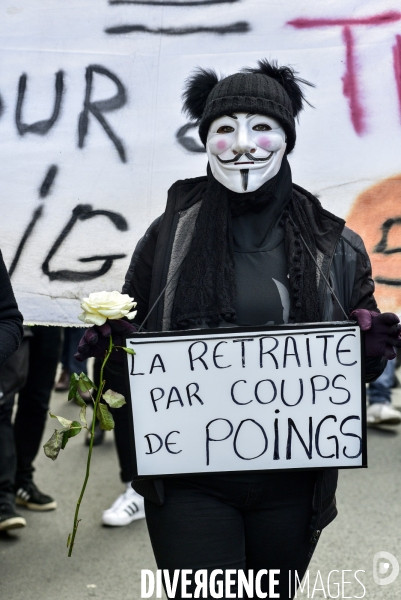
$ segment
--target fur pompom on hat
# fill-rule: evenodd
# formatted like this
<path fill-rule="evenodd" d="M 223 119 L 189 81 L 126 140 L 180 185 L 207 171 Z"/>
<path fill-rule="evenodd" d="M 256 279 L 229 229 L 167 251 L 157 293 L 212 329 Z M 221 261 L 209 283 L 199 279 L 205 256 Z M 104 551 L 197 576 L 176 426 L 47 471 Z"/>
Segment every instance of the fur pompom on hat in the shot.
<path fill-rule="evenodd" d="M 306 100 L 300 84 L 314 85 L 298 77 L 295 71 L 289 66 L 279 67 L 275 61 L 260 60 L 257 68 L 245 68 L 240 72 L 221 79 L 216 75 L 215 71 L 199 68 L 188 78 L 183 96 L 184 102 L 183 109 L 191 118 L 199 123 L 199 133 L 201 141 L 205 145 L 210 124 L 217 118 L 239 112 L 262 114 L 276 119 L 286 132 L 287 140 L 287 154 L 293 150 L 296 140 L 295 119 L 303 108 L 303 104 Z"/>

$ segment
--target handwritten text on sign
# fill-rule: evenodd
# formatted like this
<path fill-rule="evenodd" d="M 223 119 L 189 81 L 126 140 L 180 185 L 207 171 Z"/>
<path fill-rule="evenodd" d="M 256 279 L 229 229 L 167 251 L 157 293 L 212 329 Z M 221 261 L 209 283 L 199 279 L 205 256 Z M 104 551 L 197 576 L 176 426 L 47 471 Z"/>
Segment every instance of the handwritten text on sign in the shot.
<path fill-rule="evenodd" d="M 129 374 L 138 475 L 147 475 L 317 467 L 357 467 L 365 464 L 363 437 L 360 330 L 349 324 L 326 324 L 314 328 L 276 327 L 261 331 L 224 329 L 218 332 L 197 331 L 189 334 L 138 334 L 126 343 L 135 349 L 136 355 L 129 358 Z"/>

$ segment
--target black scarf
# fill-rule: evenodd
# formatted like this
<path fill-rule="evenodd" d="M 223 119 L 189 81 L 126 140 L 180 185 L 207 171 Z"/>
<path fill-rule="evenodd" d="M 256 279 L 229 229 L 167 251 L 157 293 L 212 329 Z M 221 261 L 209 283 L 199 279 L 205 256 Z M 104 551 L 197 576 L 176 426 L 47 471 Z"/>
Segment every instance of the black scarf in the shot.
<path fill-rule="evenodd" d="M 292 196 L 292 184 L 290 167 L 285 155 L 279 173 L 254 192 L 239 194 L 230 191 L 216 180 L 208 167 L 208 182 L 197 219 L 193 238 L 177 285 L 172 314 L 172 329 L 185 329 L 199 326 L 203 320 L 210 326 L 217 326 L 222 319 L 229 322 L 235 322 L 236 316 L 235 310 L 236 288 L 234 269 L 234 254 L 231 227 L 231 219 L 249 210 L 259 211 L 268 206 L 268 227 L 270 231 L 281 220 L 285 231 L 291 293 L 291 303 L 290 320 L 294 322 L 306 322 L 319 321 L 316 281 L 316 268 L 308 252 L 303 246 L 300 237 L 300 233 L 316 258 L 316 246 L 303 209 Z"/>

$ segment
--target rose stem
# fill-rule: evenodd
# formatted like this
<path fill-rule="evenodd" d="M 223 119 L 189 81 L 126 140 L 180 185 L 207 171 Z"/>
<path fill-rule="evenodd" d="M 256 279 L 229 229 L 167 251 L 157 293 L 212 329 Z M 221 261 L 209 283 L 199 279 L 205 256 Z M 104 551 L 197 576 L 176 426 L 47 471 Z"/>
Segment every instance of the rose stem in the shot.
<path fill-rule="evenodd" d="M 79 522 L 78 516 L 81 503 L 90 474 L 90 467 L 94 438 L 94 434 L 96 419 L 97 408 L 99 404 L 102 392 L 105 382 L 103 379 L 103 374 L 104 368 L 111 353 L 113 348 L 112 337 L 110 334 L 109 347 L 102 364 L 100 372 L 100 380 L 93 411 L 93 418 L 91 430 L 91 438 L 88 452 L 86 472 L 84 481 L 79 498 L 77 502 L 74 518 L 73 530 L 69 546 L 68 557 L 71 557 Z"/>

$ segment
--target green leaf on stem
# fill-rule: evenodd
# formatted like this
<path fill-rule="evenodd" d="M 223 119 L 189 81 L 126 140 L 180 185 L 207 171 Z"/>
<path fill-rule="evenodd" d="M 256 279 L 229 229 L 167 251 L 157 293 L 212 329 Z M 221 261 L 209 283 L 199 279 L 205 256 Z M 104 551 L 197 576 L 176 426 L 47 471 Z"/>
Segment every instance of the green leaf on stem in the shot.
<path fill-rule="evenodd" d="M 71 427 L 72 423 L 72 421 L 60 416 L 54 415 L 51 413 L 49 413 L 50 417 L 52 418 L 56 418 L 60 423 L 63 427 L 68 429 Z"/>
<path fill-rule="evenodd" d="M 79 381 L 78 386 L 80 391 L 85 392 L 90 391 L 93 389 L 97 389 L 96 385 L 91 381 L 85 373 L 81 372 L 79 376 Z"/>
<path fill-rule="evenodd" d="M 77 389 L 76 394 L 74 399 L 75 399 L 76 404 L 82 408 L 87 406 L 86 403 L 81 396 L 78 390 Z"/>
<path fill-rule="evenodd" d="M 122 406 L 126 403 L 125 399 L 123 395 L 113 391 L 113 390 L 109 389 L 102 396 L 106 403 L 112 408 L 118 408 Z"/>
<path fill-rule="evenodd" d="M 70 379 L 69 391 L 68 396 L 68 401 L 75 399 L 77 392 L 79 380 L 79 376 L 75 373 L 72 373 Z"/>
<path fill-rule="evenodd" d="M 62 417 L 49 413 L 52 418 L 56 418 L 61 424 L 63 428 L 59 430 L 56 430 L 49 442 L 44 446 L 46 455 L 55 460 L 60 450 L 65 448 L 68 442 L 68 439 L 79 434 L 83 426 L 77 421 L 71 421 Z M 50 454 L 54 455 L 54 459 L 51 455 Z M 56 452 L 55 448 L 57 448 L 57 454 Z"/>
<path fill-rule="evenodd" d="M 79 418 L 82 423 L 87 427 L 86 412 L 86 405 L 82 406 L 80 411 Z"/>
<path fill-rule="evenodd" d="M 97 410 L 97 415 L 100 424 L 100 428 L 103 430 L 109 431 L 113 429 L 115 424 L 112 416 L 108 409 L 107 405 L 99 403 Z"/>
<path fill-rule="evenodd" d="M 68 437 L 70 438 L 74 437 L 79 434 L 82 429 L 82 424 L 77 421 L 73 421 L 69 430 L 68 431 Z"/>
<path fill-rule="evenodd" d="M 47 457 L 52 459 L 53 461 L 57 459 L 59 453 L 62 446 L 63 440 L 63 434 L 64 434 L 63 430 L 55 430 L 53 434 L 49 440 L 43 446 L 45 454 Z"/>
<path fill-rule="evenodd" d="M 90 380 L 86 374 L 82 372 L 80 375 L 73 373 L 70 378 L 70 385 L 69 389 L 68 400 L 75 400 L 80 407 L 84 406 L 85 402 L 81 394 L 89 392 L 93 389 L 97 389 L 94 383 Z"/>
<path fill-rule="evenodd" d="M 64 430 L 59 430 L 63 432 L 62 439 L 61 449 L 64 450 L 68 442 L 69 436 L 69 430 L 63 431 Z"/>
<path fill-rule="evenodd" d="M 133 355 L 135 355 L 135 351 L 131 348 L 125 347 L 120 347 L 127 353 Z"/>

